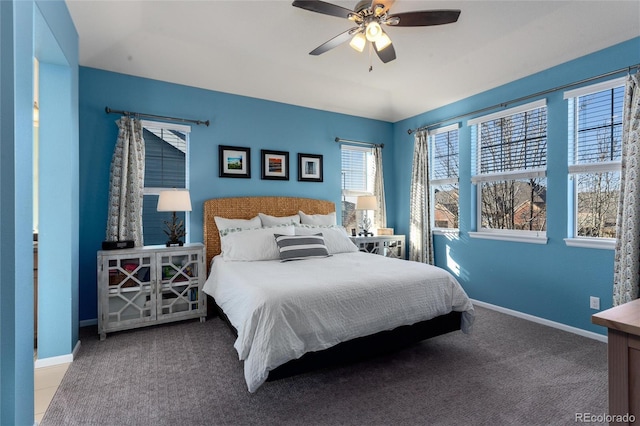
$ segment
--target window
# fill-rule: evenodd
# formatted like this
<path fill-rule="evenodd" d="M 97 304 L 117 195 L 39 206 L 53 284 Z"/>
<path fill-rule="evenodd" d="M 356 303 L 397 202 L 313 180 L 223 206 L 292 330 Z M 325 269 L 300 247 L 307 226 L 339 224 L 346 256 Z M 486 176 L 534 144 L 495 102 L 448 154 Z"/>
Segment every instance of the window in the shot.
<path fill-rule="evenodd" d="M 618 199 L 620 188 L 622 113 L 624 92 L 624 78 L 580 88 L 566 92 L 564 98 L 569 100 L 569 177 L 571 181 L 569 206 L 572 213 L 573 233 L 570 237 L 588 239 L 598 239 L 602 242 L 615 238 Z"/>
<path fill-rule="evenodd" d="M 371 148 L 346 145 L 342 145 L 341 151 L 342 163 L 342 224 L 347 230 L 358 229 L 357 223 L 355 207 L 357 196 L 364 195 L 372 195 L 374 183 L 374 163 L 373 152 Z M 371 211 L 368 216 L 371 218 Z"/>
<path fill-rule="evenodd" d="M 478 231 L 498 235 L 527 238 L 542 238 L 538 242 L 546 242 L 546 194 L 547 188 L 546 175 L 547 153 L 547 110 L 545 101 L 541 100 L 477 119 L 470 120 L 469 124 L 474 125 L 473 136 L 477 143 L 475 150 L 476 164 L 472 176 L 472 182 L 477 185 L 477 199 L 478 203 L 477 224 Z"/>
<path fill-rule="evenodd" d="M 435 229 L 457 229 L 459 225 L 459 165 L 458 124 L 429 131 L 430 192 L 432 210 L 431 215 Z"/>
<path fill-rule="evenodd" d="M 172 212 L 157 212 L 157 202 L 160 191 L 175 188 L 188 188 L 188 143 L 190 127 L 181 125 L 147 121 L 142 121 L 144 143 L 145 141 L 145 172 L 143 206 L 143 219 L 144 241 L 145 245 L 165 244 L 168 238 L 164 232 L 165 226 L 163 221 L 171 221 Z M 177 212 L 178 218 L 184 221 L 188 239 L 189 229 L 188 212 Z"/>

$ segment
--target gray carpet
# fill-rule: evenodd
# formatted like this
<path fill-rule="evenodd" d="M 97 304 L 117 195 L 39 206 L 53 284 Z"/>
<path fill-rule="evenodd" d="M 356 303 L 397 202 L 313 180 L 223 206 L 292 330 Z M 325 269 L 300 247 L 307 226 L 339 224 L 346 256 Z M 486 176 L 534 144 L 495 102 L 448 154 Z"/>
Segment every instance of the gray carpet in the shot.
<path fill-rule="evenodd" d="M 457 332 L 437 337 L 392 354 L 345 366 L 313 372 L 265 384 L 254 394 L 248 394 L 241 365 L 233 348 L 234 336 L 218 317 L 203 323 L 191 321 L 112 334 L 100 343 L 94 329 L 83 329 L 81 348 L 75 361 L 71 364 L 40 425 L 243 425 L 247 424 L 284 425 L 553 425 L 575 424 L 575 413 L 603 414 L 607 412 L 607 363 L 606 344 L 482 308 L 476 308 L 477 318 L 473 335 Z"/>

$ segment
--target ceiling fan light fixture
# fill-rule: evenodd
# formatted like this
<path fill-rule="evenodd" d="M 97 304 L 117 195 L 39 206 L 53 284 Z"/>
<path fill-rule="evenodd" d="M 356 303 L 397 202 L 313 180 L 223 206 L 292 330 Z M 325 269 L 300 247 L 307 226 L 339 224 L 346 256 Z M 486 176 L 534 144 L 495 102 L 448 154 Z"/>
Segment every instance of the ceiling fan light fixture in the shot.
<path fill-rule="evenodd" d="M 375 44 L 377 51 L 381 51 L 387 47 L 391 44 L 391 41 L 387 34 L 383 32 L 379 38 L 375 42 Z"/>
<path fill-rule="evenodd" d="M 362 53 L 366 44 L 366 38 L 363 34 L 359 32 L 352 39 L 349 44 L 355 50 Z"/>
<path fill-rule="evenodd" d="M 349 13 L 347 17 L 348 20 L 358 23 L 361 23 L 362 21 L 362 17 L 357 13 Z"/>
<path fill-rule="evenodd" d="M 377 17 L 381 16 L 384 12 L 385 10 L 385 6 L 382 4 L 376 4 L 373 8 L 373 12 L 376 17 Z"/>
<path fill-rule="evenodd" d="M 388 18 L 382 22 L 387 25 L 393 26 L 399 24 L 400 22 L 400 18 L 396 16 L 392 16 Z"/>
<path fill-rule="evenodd" d="M 383 32 L 381 27 L 377 21 L 372 21 L 367 24 L 366 29 L 365 31 L 367 40 L 373 42 L 377 41 Z"/>

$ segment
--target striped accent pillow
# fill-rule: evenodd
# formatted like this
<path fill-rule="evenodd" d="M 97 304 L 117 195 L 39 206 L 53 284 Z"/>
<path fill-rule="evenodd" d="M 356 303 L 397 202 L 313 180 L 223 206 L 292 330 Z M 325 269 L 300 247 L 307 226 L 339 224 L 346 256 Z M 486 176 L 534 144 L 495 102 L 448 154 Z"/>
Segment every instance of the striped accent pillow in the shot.
<path fill-rule="evenodd" d="M 294 260 L 300 260 L 308 258 L 321 257 L 328 257 L 330 255 L 324 241 L 322 233 L 312 235 L 288 235 L 274 234 L 280 253 L 280 258 L 282 262 Z"/>

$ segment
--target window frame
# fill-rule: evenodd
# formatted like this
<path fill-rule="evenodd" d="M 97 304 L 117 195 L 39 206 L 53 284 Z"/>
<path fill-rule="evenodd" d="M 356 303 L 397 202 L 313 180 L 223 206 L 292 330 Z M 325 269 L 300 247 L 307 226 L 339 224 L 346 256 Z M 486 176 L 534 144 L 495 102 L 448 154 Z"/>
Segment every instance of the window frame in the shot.
<path fill-rule="evenodd" d="M 538 109 L 544 108 L 547 115 L 545 138 L 548 134 L 548 112 L 546 98 L 538 100 L 507 109 L 494 113 L 468 120 L 467 125 L 475 131 L 475 135 L 472 135 L 473 147 L 472 157 L 473 164 L 471 176 L 471 183 L 475 186 L 474 191 L 476 199 L 476 231 L 469 232 L 470 237 L 497 240 L 541 244 L 546 244 L 548 240 L 546 231 L 483 228 L 482 223 L 482 188 L 477 185 L 486 182 L 495 182 L 503 180 L 514 180 L 526 178 L 546 178 L 547 166 L 529 169 L 522 169 L 504 172 L 480 173 L 481 167 L 481 136 L 480 127 L 482 123 L 495 120 Z M 547 153 L 545 151 L 545 165 Z"/>
<path fill-rule="evenodd" d="M 366 185 L 366 189 L 363 191 L 344 188 L 344 183 L 340 186 L 342 186 L 343 195 L 352 196 L 369 195 L 373 195 L 373 177 L 369 172 L 373 172 L 373 166 L 375 165 L 371 164 L 372 170 L 365 170 L 366 174 L 365 179 Z M 343 144 L 341 147 L 341 174 L 345 171 L 342 167 L 342 154 L 343 150 L 356 151 L 371 155 L 371 162 L 373 162 L 373 147 L 359 146 Z M 369 183 L 371 186 L 369 189 Z"/>
<path fill-rule="evenodd" d="M 579 117 L 576 111 L 580 97 L 589 95 L 625 86 L 626 77 L 621 77 L 581 87 L 576 89 L 565 91 L 563 97 L 568 102 L 568 167 L 569 191 L 567 203 L 568 207 L 568 217 L 569 223 L 567 236 L 564 240 L 567 246 L 576 247 L 615 250 L 615 238 L 603 237 L 590 237 L 578 235 L 578 198 L 579 194 L 577 186 L 578 182 L 577 175 L 590 173 L 607 172 L 621 172 L 621 161 L 607 161 L 587 163 L 577 163 L 576 158 L 578 146 L 578 136 L 577 126 Z"/>
<path fill-rule="evenodd" d="M 185 186 L 181 188 L 176 187 L 176 189 L 182 189 L 189 190 L 190 174 L 190 140 L 191 126 L 174 123 L 146 120 L 141 120 L 141 123 L 143 130 L 147 127 L 161 128 L 165 130 L 173 130 L 181 132 L 187 135 L 185 143 Z M 145 187 L 143 189 L 143 198 L 150 195 L 159 196 L 161 191 L 174 189 L 174 187 L 169 188 L 161 187 Z M 185 212 L 184 226 L 186 234 L 184 238 L 185 242 L 189 244 L 191 231 L 190 220 L 191 212 Z M 143 221 L 143 236 L 144 234 L 144 219 Z M 146 158 L 145 160 L 145 174 L 146 172 Z M 162 227 L 162 223 L 157 225 Z"/>
<path fill-rule="evenodd" d="M 430 173 L 429 180 L 430 213 L 432 234 L 437 235 L 459 235 L 460 213 L 460 200 L 459 196 L 460 192 L 459 165 L 460 157 L 459 140 L 459 136 L 460 123 L 456 123 L 429 130 L 428 135 L 429 158 L 428 159 L 430 165 L 429 169 Z M 456 130 L 458 141 L 458 149 L 456 155 L 458 159 L 458 164 L 457 177 L 440 178 L 438 179 L 432 177 L 435 169 L 434 165 L 435 145 L 437 135 L 452 132 Z M 435 186 L 456 184 L 458 191 L 458 227 L 454 228 L 436 227 L 435 215 L 436 213 Z"/>
<path fill-rule="evenodd" d="M 344 202 L 351 198 L 361 196 L 374 195 L 374 177 L 373 175 L 375 166 L 373 156 L 373 147 L 367 146 L 353 145 L 346 143 L 340 145 L 341 152 L 341 166 L 340 170 L 341 174 L 341 225 L 348 229 L 350 227 L 350 223 L 344 223 L 344 218 L 345 214 L 344 209 Z M 344 170 L 342 166 L 343 150 L 365 152 L 365 163 L 369 162 L 371 169 L 367 170 L 367 164 L 365 164 L 365 186 L 366 186 L 365 190 L 357 190 L 345 188 L 344 181 Z M 359 228 L 358 215 L 356 212 L 355 226 L 356 232 Z M 366 154 L 370 154 L 367 161 Z M 368 211 L 367 214 L 371 214 L 372 211 Z"/>

